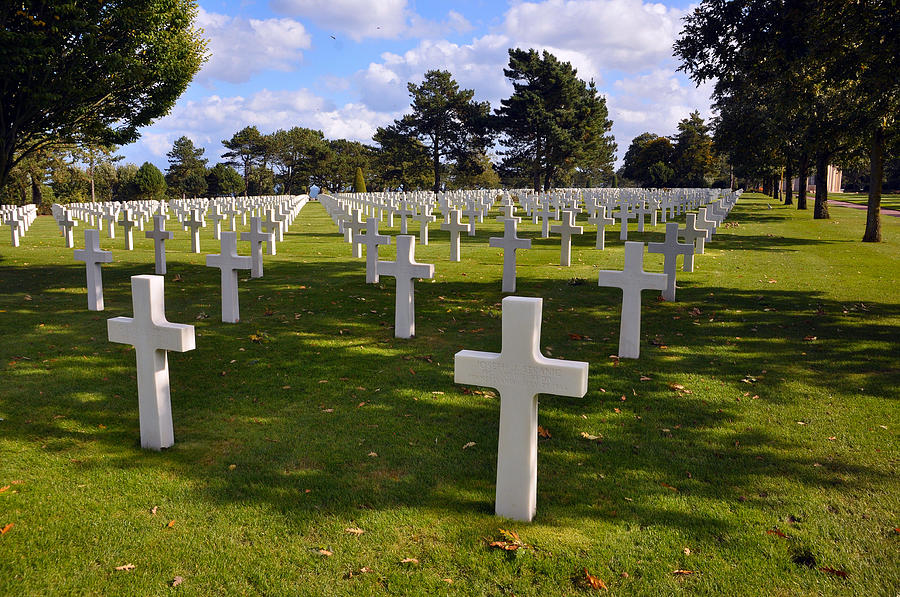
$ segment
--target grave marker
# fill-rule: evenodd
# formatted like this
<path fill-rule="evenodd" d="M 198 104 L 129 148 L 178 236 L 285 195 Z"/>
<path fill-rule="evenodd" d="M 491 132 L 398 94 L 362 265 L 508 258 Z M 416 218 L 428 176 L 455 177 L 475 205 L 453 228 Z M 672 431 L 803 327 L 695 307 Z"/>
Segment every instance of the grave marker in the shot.
<path fill-rule="evenodd" d="M 95 229 L 85 229 L 84 233 L 85 245 L 84 249 L 74 251 L 74 260 L 85 262 L 88 300 L 88 310 L 104 311 L 103 290 L 101 267 L 101 263 L 109 263 L 113 261 L 111 252 L 99 249 L 99 231 Z"/>
<path fill-rule="evenodd" d="M 402 338 L 411 338 L 415 333 L 414 286 L 413 281 L 418 278 L 434 278 L 434 265 L 417 263 L 414 258 L 415 238 L 410 235 L 401 235 L 396 237 L 397 253 L 396 260 L 392 262 L 378 261 L 378 274 L 395 277 L 396 283 L 395 316 L 395 337 Z"/>
<path fill-rule="evenodd" d="M 206 255 L 206 267 L 218 267 L 221 271 L 221 294 L 222 304 L 221 313 L 223 322 L 234 323 L 239 322 L 238 269 L 251 269 L 252 265 L 251 256 L 239 256 L 236 251 L 237 233 L 229 231 L 221 232 L 221 254 Z"/>
<path fill-rule="evenodd" d="M 158 275 L 165 275 L 167 270 L 166 266 L 165 241 L 173 239 L 173 232 L 165 230 L 165 216 L 161 215 L 153 215 L 154 227 L 154 231 L 145 231 L 145 237 L 154 239 L 155 273 Z"/>
<path fill-rule="evenodd" d="M 172 446 L 174 442 L 167 351 L 186 352 L 195 348 L 194 326 L 170 323 L 166 320 L 164 304 L 164 278 L 160 276 L 140 275 L 131 277 L 133 310 L 134 318 L 118 317 L 107 320 L 109 341 L 133 345 L 135 349 L 139 408 L 141 448 L 159 450 Z"/>
<path fill-rule="evenodd" d="M 460 210 L 451 210 L 448 215 L 448 221 L 440 225 L 441 230 L 450 231 L 450 262 L 460 262 L 460 233 L 465 230 L 468 230 L 469 226 L 460 221 Z"/>
<path fill-rule="evenodd" d="M 378 222 L 377 218 L 369 217 L 366 223 L 366 230 L 365 234 L 358 234 L 355 238 L 355 242 L 366 247 L 366 283 L 379 283 L 378 263 L 378 245 L 390 245 L 390 236 L 378 234 Z"/>
<path fill-rule="evenodd" d="M 631 241 L 625 243 L 624 271 L 600 270 L 597 285 L 604 287 L 617 287 L 622 289 L 623 295 L 620 325 L 620 333 L 618 354 L 620 358 L 638 358 L 640 343 L 641 291 L 645 289 L 664 290 L 668 279 L 664 274 L 644 272 L 643 265 L 644 243 Z"/>
<path fill-rule="evenodd" d="M 240 241 L 250 241 L 251 253 L 251 278 L 261 278 L 263 275 L 263 265 L 262 242 L 274 243 L 274 233 L 266 233 L 261 230 L 261 218 L 254 216 L 251 219 L 250 231 L 240 233 Z"/>
<path fill-rule="evenodd" d="M 537 467 L 538 393 L 583 397 L 587 391 L 588 363 L 545 358 L 540 352 L 542 298 L 506 297 L 502 303 L 502 344 L 500 354 L 466 350 L 456 353 L 454 361 L 454 383 L 472 384 L 496 388 L 500 394 L 500 413 L 495 511 L 497 515 L 523 521 L 531 521 L 536 511 Z"/>
<path fill-rule="evenodd" d="M 678 242 L 678 222 L 668 222 L 666 226 L 665 242 L 661 243 L 654 242 L 648 243 L 648 252 L 664 254 L 664 273 L 667 277 L 667 284 L 662 293 L 663 298 L 668 301 L 674 301 L 676 292 L 676 268 L 677 256 L 680 254 L 684 256 L 683 271 L 689 271 L 688 266 L 693 270 L 693 255 L 694 248 L 692 244 Z"/>
<path fill-rule="evenodd" d="M 561 253 L 560 266 L 569 266 L 571 261 L 571 250 L 572 234 L 583 234 L 583 226 L 575 226 L 575 213 L 571 210 L 565 210 L 561 213 L 565 214 L 560 225 L 551 226 L 550 231 L 561 235 Z"/>
<path fill-rule="evenodd" d="M 503 249 L 503 257 L 504 261 L 503 265 L 502 292 L 515 292 L 516 286 L 516 253 L 517 249 L 531 249 L 531 240 L 517 237 L 517 226 L 515 220 L 508 219 L 504 221 L 504 237 L 493 237 L 489 238 L 489 246 Z"/>

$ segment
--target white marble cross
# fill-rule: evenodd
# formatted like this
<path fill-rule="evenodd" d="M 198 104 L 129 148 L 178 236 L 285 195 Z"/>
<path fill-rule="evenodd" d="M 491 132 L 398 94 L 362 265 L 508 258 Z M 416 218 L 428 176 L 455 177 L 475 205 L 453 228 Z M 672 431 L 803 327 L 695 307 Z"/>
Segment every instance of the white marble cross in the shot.
<path fill-rule="evenodd" d="M 400 235 L 396 237 L 397 254 L 396 261 L 391 262 L 383 261 L 378 261 L 378 275 L 393 276 L 396 281 L 395 320 L 395 337 L 402 338 L 411 338 L 415 333 L 414 288 L 413 281 L 418 278 L 434 278 L 434 265 L 417 263 L 414 258 L 415 244 L 415 237 L 410 235 Z"/>
<path fill-rule="evenodd" d="M 549 238 L 549 222 L 555 212 L 551 207 L 549 198 L 545 198 L 542 202 L 541 209 L 537 212 L 541 219 L 542 233 L 542 238 Z"/>
<path fill-rule="evenodd" d="M 481 211 L 475 205 L 475 201 L 470 201 L 466 209 L 461 214 L 469 218 L 468 231 L 468 236 L 476 236 L 476 219 L 481 215 Z"/>
<path fill-rule="evenodd" d="M 561 235 L 561 253 L 560 266 L 570 266 L 571 260 L 571 250 L 572 234 L 583 234 L 583 226 L 575 226 L 575 213 L 571 210 L 567 210 L 562 211 L 562 216 L 561 224 L 557 225 L 551 226 L 550 231 Z"/>
<path fill-rule="evenodd" d="M 261 222 L 262 228 L 266 233 L 270 232 L 275 234 L 274 241 L 267 244 L 268 252 L 269 255 L 275 255 L 275 241 L 279 241 L 283 240 L 283 235 L 281 223 L 281 220 L 276 218 L 274 208 L 267 209 L 267 219 Z"/>
<path fill-rule="evenodd" d="M 640 242 L 625 242 L 624 271 L 600 270 L 597 284 L 602 287 L 617 287 L 622 289 L 623 295 L 620 325 L 620 334 L 618 354 L 620 358 L 638 358 L 640 349 L 641 299 L 641 291 L 645 289 L 665 290 L 668 277 L 664 274 L 644 272 L 643 265 L 644 244 Z"/>
<path fill-rule="evenodd" d="M 419 214 L 413 217 L 412 219 L 420 222 L 419 244 L 424 245 L 428 245 L 428 224 L 436 221 L 436 217 L 430 213 L 430 208 L 423 205 Z"/>
<path fill-rule="evenodd" d="M 200 253 L 200 228 L 205 226 L 205 220 L 201 217 L 199 209 L 191 209 L 191 219 L 187 219 L 182 222 L 183 225 L 191 230 L 191 251 L 194 253 Z"/>
<path fill-rule="evenodd" d="M 154 227 L 154 231 L 145 231 L 145 237 L 154 239 L 155 269 L 156 275 L 165 275 L 167 270 L 166 266 L 165 241 L 173 239 L 173 232 L 165 230 L 165 216 L 161 215 L 153 215 Z"/>
<path fill-rule="evenodd" d="M 353 209 L 351 219 L 344 222 L 344 231 L 346 236 L 346 240 L 352 244 L 352 254 L 353 258 L 362 258 L 362 245 L 356 240 L 356 236 L 360 234 L 366 227 L 366 222 L 363 221 L 362 214 L 360 209 Z"/>
<path fill-rule="evenodd" d="M 607 211 L 605 206 L 598 206 L 596 213 L 588 218 L 588 223 L 593 224 L 597 226 L 597 231 L 595 248 L 599 250 L 605 250 L 605 227 L 615 225 L 615 219 L 607 215 Z"/>
<path fill-rule="evenodd" d="M 684 238 L 686 242 L 695 246 L 695 250 L 697 254 L 704 254 L 705 246 L 705 241 L 709 234 L 706 229 L 697 227 L 696 222 L 697 213 L 688 213 L 685 217 L 686 222 L 684 229 L 679 230 L 679 234 Z M 693 260 L 691 260 L 690 268 L 683 271 L 693 272 Z M 687 268 L 687 261 L 684 266 Z"/>
<path fill-rule="evenodd" d="M 124 240 L 124 246 L 125 250 L 133 250 L 133 229 L 137 222 L 133 219 L 133 213 L 131 209 L 127 208 L 122 211 L 122 219 L 117 223 L 123 228 Z"/>
<path fill-rule="evenodd" d="M 667 277 L 667 284 L 662 293 L 663 298 L 668 301 L 674 301 L 676 293 L 676 262 L 679 254 L 684 256 L 683 271 L 691 271 L 693 267 L 694 244 L 678 242 L 678 222 L 668 222 L 666 226 L 665 242 L 660 243 L 654 242 L 648 243 L 648 252 L 664 254 L 664 273 Z"/>
<path fill-rule="evenodd" d="M 707 239 L 711 240 L 717 229 L 717 225 L 715 221 L 709 218 L 706 207 L 699 207 L 696 219 L 696 225 L 698 228 L 705 229 L 708 233 Z"/>
<path fill-rule="evenodd" d="M 206 216 L 213 222 L 213 237 L 216 241 L 221 239 L 222 223 L 224 216 L 221 212 L 218 205 L 213 205 Z"/>
<path fill-rule="evenodd" d="M 508 219 L 514 220 L 517 224 L 521 223 L 522 218 L 515 215 L 516 208 L 515 204 L 509 203 L 502 206 L 500 210 L 502 215 L 496 217 L 496 221 L 502 222 Z"/>
<path fill-rule="evenodd" d="M 64 232 L 65 246 L 67 248 L 74 248 L 74 239 L 73 228 L 78 225 L 78 221 L 70 216 L 70 213 L 68 209 L 63 209 L 58 224 L 62 227 Z"/>
<path fill-rule="evenodd" d="M 460 210 L 451 210 L 448 215 L 448 221 L 440 225 L 441 230 L 450 231 L 450 262 L 460 262 L 460 233 L 465 230 L 468 230 L 469 226 L 460 221 Z"/>
<path fill-rule="evenodd" d="M 637 232 L 644 233 L 645 215 L 650 215 L 651 211 L 645 200 L 640 200 L 634 208 L 634 213 L 637 214 Z"/>
<path fill-rule="evenodd" d="M 396 211 L 396 214 L 400 216 L 400 234 L 405 235 L 407 234 L 407 217 L 414 216 L 416 212 L 414 208 L 409 208 L 408 201 L 404 200 L 401 204 L 401 208 Z"/>
<path fill-rule="evenodd" d="M 359 234 L 355 236 L 355 242 L 361 246 L 366 245 L 366 283 L 379 283 L 378 260 L 378 245 L 390 245 L 390 236 L 378 234 L 378 219 L 373 217 L 369 217 L 366 222 L 365 234 Z"/>
<path fill-rule="evenodd" d="M 503 249 L 503 265 L 502 292 L 515 292 L 516 288 L 516 253 L 517 249 L 531 249 L 531 240 L 517 237 L 517 226 L 515 220 L 508 219 L 504 221 L 504 237 L 493 237 L 489 238 L 489 246 Z"/>
<path fill-rule="evenodd" d="M 274 242 L 274 233 L 270 232 L 266 233 L 261 230 L 261 219 L 255 216 L 251 218 L 250 231 L 240 233 L 240 241 L 250 241 L 251 251 L 251 278 L 261 278 L 263 275 L 263 264 L 262 243 L 266 242 L 270 244 Z"/>
<path fill-rule="evenodd" d="M 226 231 L 221 233 L 221 254 L 206 255 L 206 267 L 218 267 L 221 271 L 222 322 L 237 323 L 239 319 L 238 277 L 237 270 L 242 269 L 252 269 L 252 259 L 248 256 L 239 256 L 236 251 L 237 233 Z"/>
<path fill-rule="evenodd" d="M 620 240 L 627 240 L 628 226 L 628 219 L 635 219 L 635 214 L 628 209 L 628 206 L 625 202 L 620 205 L 619 211 L 615 213 L 613 217 L 620 220 L 621 229 L 620 230 Z"/>
<path fill-rule="evenodd" d="M 500 353 L 463 350 L 455 354 L 454 382 L 497 388 L 500 394 L 500 413 L 495 510 L 496 515 L 522 521 L 531 521 L 536 512 L 537 478 L 538 393 L 577 397 L 582 397 L 587 393 L 588 363 L 545 358 L 540 351 L 542 298 L 506 297 L 502 303 L 502 344 Z"/>
<path fill-rule="evenodd" d="M 88 310 L 104 311 L 103 290 L 101 267 L 101 263 L 109 263 L 113 261 L 112 252 L 99 249 L 99 231 L 95 229 L 84 229 L 85 248 L 74 252 L 74 260 L 86 262 L 86 274 L 88 301 Z"/>
<path fill-rule="evenodd" d="M 152 275 L 140 275 L 131 277 L 133 310 L 133 318 L 119 317 L 108 319 L 108 338 L 112 342 L 134 345 L 136 361 L 141 446 L 146 449 L 159 450 L 172 446 L 174 442 L 167 351 L 186 352 L 195 348 L 194 326 L 170 323 L 166 320 L 164 302 L 164 277 Z"/>
<path fill-rule="evenodd" d="M 9 225 L 11 229 L 11 247 L 20 247 L 20 233 L 22 226 L 22 222 L 15 215 L 11 215 L 9 219 L 3 223 Z"/>

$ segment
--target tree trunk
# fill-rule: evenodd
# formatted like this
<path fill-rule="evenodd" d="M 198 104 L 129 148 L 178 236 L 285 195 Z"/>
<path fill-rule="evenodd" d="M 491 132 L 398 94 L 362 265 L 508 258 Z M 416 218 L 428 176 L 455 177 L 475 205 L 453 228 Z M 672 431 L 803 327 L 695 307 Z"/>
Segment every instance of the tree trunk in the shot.
<path fill-rule="evenodd" d="M 440 161 L 440 152 L 436 141 L 432 151 L 433 168 L 434 172 L 434 182 L 433 191 L 435 194 L 439 193 L 441 184 Z"/>
<path fill-rule="evenodd" d="M 773 176 L 773 192 L 772 197 L 776 200 L 780 200 L 780 191 L 781 181 L 780 176 L 776 175 L 777 176 Z"/>
<path fill-rule="evenodd" d="M 798 210 L 807 210 L 807 187 L 809 172 L 809 160 L 808 155 L 804 153 L 800 159 L 798 176 L 799 176 L 798 198 L 797 203 Z"/>
<path fill-rule="evenodd" d="M 873 131 L 870 150 L 870 177 L 867 216 L 866 228 L 862 242 L 881 242 L 881 227 L 880 208 L 883 179 L 884 128 L 880 126 Z"/>
<path fill-rule="evenodd" d="M 771 178 L 766 176 L 764 176 L 762 183 L 762 193 L 765 195 L 769 195 L 771 194 L 769 186 L 770 184 Z"/>
<path fill-rule="evenodd" d="M 785 178 L 787 183 L 785 191 L 785 198 L 784 205 L 793 205 L 793 181 L 792 183 L 793 175 L 792 164 L 790 160 L 788 160 L 785 171 Z"/>
<path fill-rule="evenodd" d="M 814 219 L 829 219 L 830 217 L 827 202 L 828 193 L 827 178 L 830 153 L 820 151 L 816 157 L 816 186 L 814 210 Z"/>
<path fill-rule="evenodd" d="M 41 180 L 33 171 L 30 175 L 31 183 L 32 198 L 32 202 L 39 207 L 42 203 L 43 199 L 41 185 Z"/>

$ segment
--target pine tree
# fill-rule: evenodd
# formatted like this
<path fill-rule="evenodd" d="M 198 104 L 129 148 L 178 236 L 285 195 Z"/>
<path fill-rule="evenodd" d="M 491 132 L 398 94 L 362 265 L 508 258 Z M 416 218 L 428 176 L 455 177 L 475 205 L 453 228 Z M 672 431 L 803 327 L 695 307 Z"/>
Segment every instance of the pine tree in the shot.
<path fill-rule="evenodd" d="M 361 193 L 367 193 L 366 185 L 362 169 L 361 167 L 357 167 L 356 172 L 354 184 L 354 192 Z"/>

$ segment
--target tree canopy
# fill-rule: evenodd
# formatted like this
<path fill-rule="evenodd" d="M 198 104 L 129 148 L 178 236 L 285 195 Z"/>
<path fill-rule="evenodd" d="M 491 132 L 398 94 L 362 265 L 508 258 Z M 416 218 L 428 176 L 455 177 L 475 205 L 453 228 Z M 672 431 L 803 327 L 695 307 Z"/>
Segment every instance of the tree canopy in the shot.
<path fill-rule="evenodd" d="M 589 163 L 595 168 L 606 169 L 611 175 L 615 146 L 612 136 L 606 136 L 612 125 L 609 120 L 605 99 L 598 95 L 593 81 L 587 83 L 577 78 L 577 71 L 567 62 L 562 62 L 546 50 L 539 54 L 536 50 L 509 49 L 509 66 L 503 73 L 513 84 L 514 92 L 510 97 L 501 101 L 501 107 L 496 110 L 497 126 L 504 136 L 503 169 L 517 171 L 529 177 L 535 190 L 548 190 L 552 185 L 555 176 L 561 172 L 574 170 L 580 162 Z"/>
<path fill-rule="evenodd" d="M 43 147 L 67 143 L 108 145 L 128 143 L 138 138 L 138 130 L 169 111 L 205 60 L 205 42 L 194 24 L 197 8 L 194 0 L 110 0 L 102 2 L 72 2 L 65 0 L 49 0 L 41 2 L 4 2 L 0 8 L 0 92 L 0 187 L 4 186 L 14 165 Z"/>

